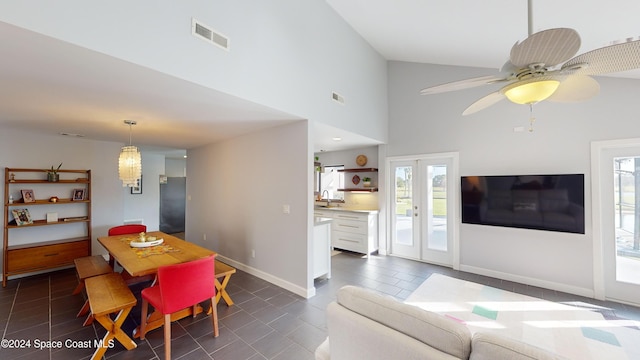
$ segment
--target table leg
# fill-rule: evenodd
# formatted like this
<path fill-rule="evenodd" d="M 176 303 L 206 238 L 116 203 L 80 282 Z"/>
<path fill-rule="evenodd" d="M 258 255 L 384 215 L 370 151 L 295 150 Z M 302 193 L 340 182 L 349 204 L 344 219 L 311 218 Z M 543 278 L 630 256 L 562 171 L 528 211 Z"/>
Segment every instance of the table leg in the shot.
<path fill-rule="evenodd" d="M 113 338 L 117 339 L 127 350 L 131 350 L 137 347 L 137 345 L 121 328 L 121 327 L 132 308 L 131 307 L 120 310 L 114 321 L 111 319 L 109 314 L 95 316 L 95 320 L 99 322 L 107 331 L 102 341 L 101 346 L 98 346 L 91 359 L 101 359 L 106 351 L 110 346 Z"/>

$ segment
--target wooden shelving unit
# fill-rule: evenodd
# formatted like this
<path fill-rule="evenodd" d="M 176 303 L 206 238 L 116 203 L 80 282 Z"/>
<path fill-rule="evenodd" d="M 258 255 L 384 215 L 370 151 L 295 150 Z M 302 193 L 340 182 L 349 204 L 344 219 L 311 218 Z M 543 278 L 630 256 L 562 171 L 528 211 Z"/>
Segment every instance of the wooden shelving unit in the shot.
<path fill-rule="evenodd" d="M 375 187 L 370 187 L 368 188 L 342 188 L 338 189 L 338 191 L 349 192 L 377 192 L 379 188 Z"/>
<path fill-rule="evenodd" d="M 338 191 L 349 192 L 368 192 L 370 193 L 378 191 L 378 187 L 372 186 L 370 187 L 349 187 L 338 189 Z M 379 172 L 377 168 L 347 168 L 345 169 L 338 170 L 338 172 L 351 173 L 375 173 Z M 377 179 L 377 173 L 376 175 L 376 181 Z"/>
<path fill-rule="evenodd" d="M 376 168 L 346 168 L 348 169 L 343 169 L 337 171 L 339 172 L 378 172 L 378 169 Z"/>
<path fill-rule="evenodd" d="M 47 169 L 33 169 L 5 168 L 4 205 L 3 261 L 3 288 L 10 276 L 58 268 L 65 266 L 72 265 L 75 258 L 91 255 L 91 170 L 59 170 L 58 172 L 63 179 L 53 182 L 46 181 Z M 41 235 L 33 236 L 38 238 L 20 244 L 12 243 L 11 238 L 17 232 L 26 232 L 26 239 L 31 236 L 29 232 L 36 231 L 35 227 L 50 226 L 62 226 L 79 223 L 83 224 L 77 236 L 59 239 L 53 234 L 43 239 Z M 42 210 L 43 206 L 51 207 L 62 214 L 69 214 L 69 216 L 59 216 L 58 221 L 48 221 L 44 219 L 33 219 L 31 223 L 18 225 L 12 215 L 12 209 L 25 209 Z M 10 196 L 30 186 L 39 187 L 34 195 L 38 196 L 39 191 L 44 190 L 48 193 L 54 193 L 58 200 L 52 203 L 49 198 L 44 199 L 38 198 L 33 202 L 25 202 L 20 198 L 14 198 L 13 203 L 9 203 Z M 70 196 L 75 189 L 84 189 L 84 198 L 80 200 L 73 200 Z"/>

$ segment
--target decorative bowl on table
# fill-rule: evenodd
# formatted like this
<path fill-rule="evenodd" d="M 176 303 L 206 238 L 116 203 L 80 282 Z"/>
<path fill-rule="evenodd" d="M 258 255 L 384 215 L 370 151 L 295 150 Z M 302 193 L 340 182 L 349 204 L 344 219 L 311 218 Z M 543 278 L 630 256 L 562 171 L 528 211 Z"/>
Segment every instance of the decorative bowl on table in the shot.
<path fill-rule="evenodd" d="M 141 248 L 146 247 L 156 246 L 161 244 L 165 241 L 162 238 L 153 240 L 151 240 L 147 238 L 147 240 L 143 242 L 139 241 L 131 241 L 130 244 L 131 247 Z"/>

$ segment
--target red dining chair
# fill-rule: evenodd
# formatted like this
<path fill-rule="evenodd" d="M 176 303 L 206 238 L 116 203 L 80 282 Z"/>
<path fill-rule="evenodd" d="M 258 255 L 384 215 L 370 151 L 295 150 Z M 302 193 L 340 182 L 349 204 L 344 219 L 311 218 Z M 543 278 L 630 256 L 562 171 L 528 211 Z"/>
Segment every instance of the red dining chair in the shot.
<path fill-rule="evenodd" d="M 189 307 L 193 307 L 193 313 L 195 318 L 197 304 L 208 299 L 210 299 L 212 309 L 212 321 L 214 337 L 218 337 L 219 333 L 218 326 L 218 318 L 215 299 L 215 254 L 208 257 L 184 263 L 159 267 L 157 273 L 157 285 L 143 289 L 141 293 L 142 301 L 140 335 L 140 339 L 144 341 L 147 323 L 148 305 L 152 305 L 156 310 L 164 315 L 164 327 L 165 359 L 170 359 L 171 327 L 171 314 Z"/>
<path fill-rule="evenodd" d="M 148 231 L 146 225 L 138 224 L 127 224 L 125 225 L 121 225 L 113 227 L 108 230 L 108 236 L 122 235 L 127 234 L 135 234 Z"/>

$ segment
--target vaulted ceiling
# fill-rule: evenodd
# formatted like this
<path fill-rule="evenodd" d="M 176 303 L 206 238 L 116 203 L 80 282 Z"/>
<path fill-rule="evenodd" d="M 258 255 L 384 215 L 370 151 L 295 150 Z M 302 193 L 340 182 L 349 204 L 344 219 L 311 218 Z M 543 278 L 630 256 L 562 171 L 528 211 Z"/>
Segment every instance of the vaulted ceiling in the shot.
<path fill-rule="evenodd" d="M 153 119 L 152 123 L 141 123 L 134 131 L 135 142 L 150 149 L 163 148 L 185 149 L 240 135 L 244 133 L 297 120 L 294 116 L 245 101 L 117 59 L 0 22 L 0 45 L 2 49 L 0 72 L 0 125 L 56 134 L 63 132 L 98 140 L 128 142 L 128 126 L 113 119 L 125 119 L 134 114 Z M 511 46 L 517 41 L 526 38 L 528 30 L 527 0 L 325 0 L 328 4 L 386 59 L 391 60 L 487 68 L 487 76 L 497 71 L 507 60 Z M 585 1 L 569 0 L 559 1 L 539 0 L 533 3 L 532 26 L 535 31 L 555 27 L 568 27 L 576 29 L 583 39 L 579 53 L 640 35 L 640 23 L 636 20 L 640 11 L 640 2 L 635 0 Z M 328 149 L 371 144 L 370 140 L 354 134 L 343 133 L 343 143 L 338 146 L 330 140 L 336 129 L 318 127 L 315 149 Z M 640 70 L 612 75 L 640 79 Z"/>

